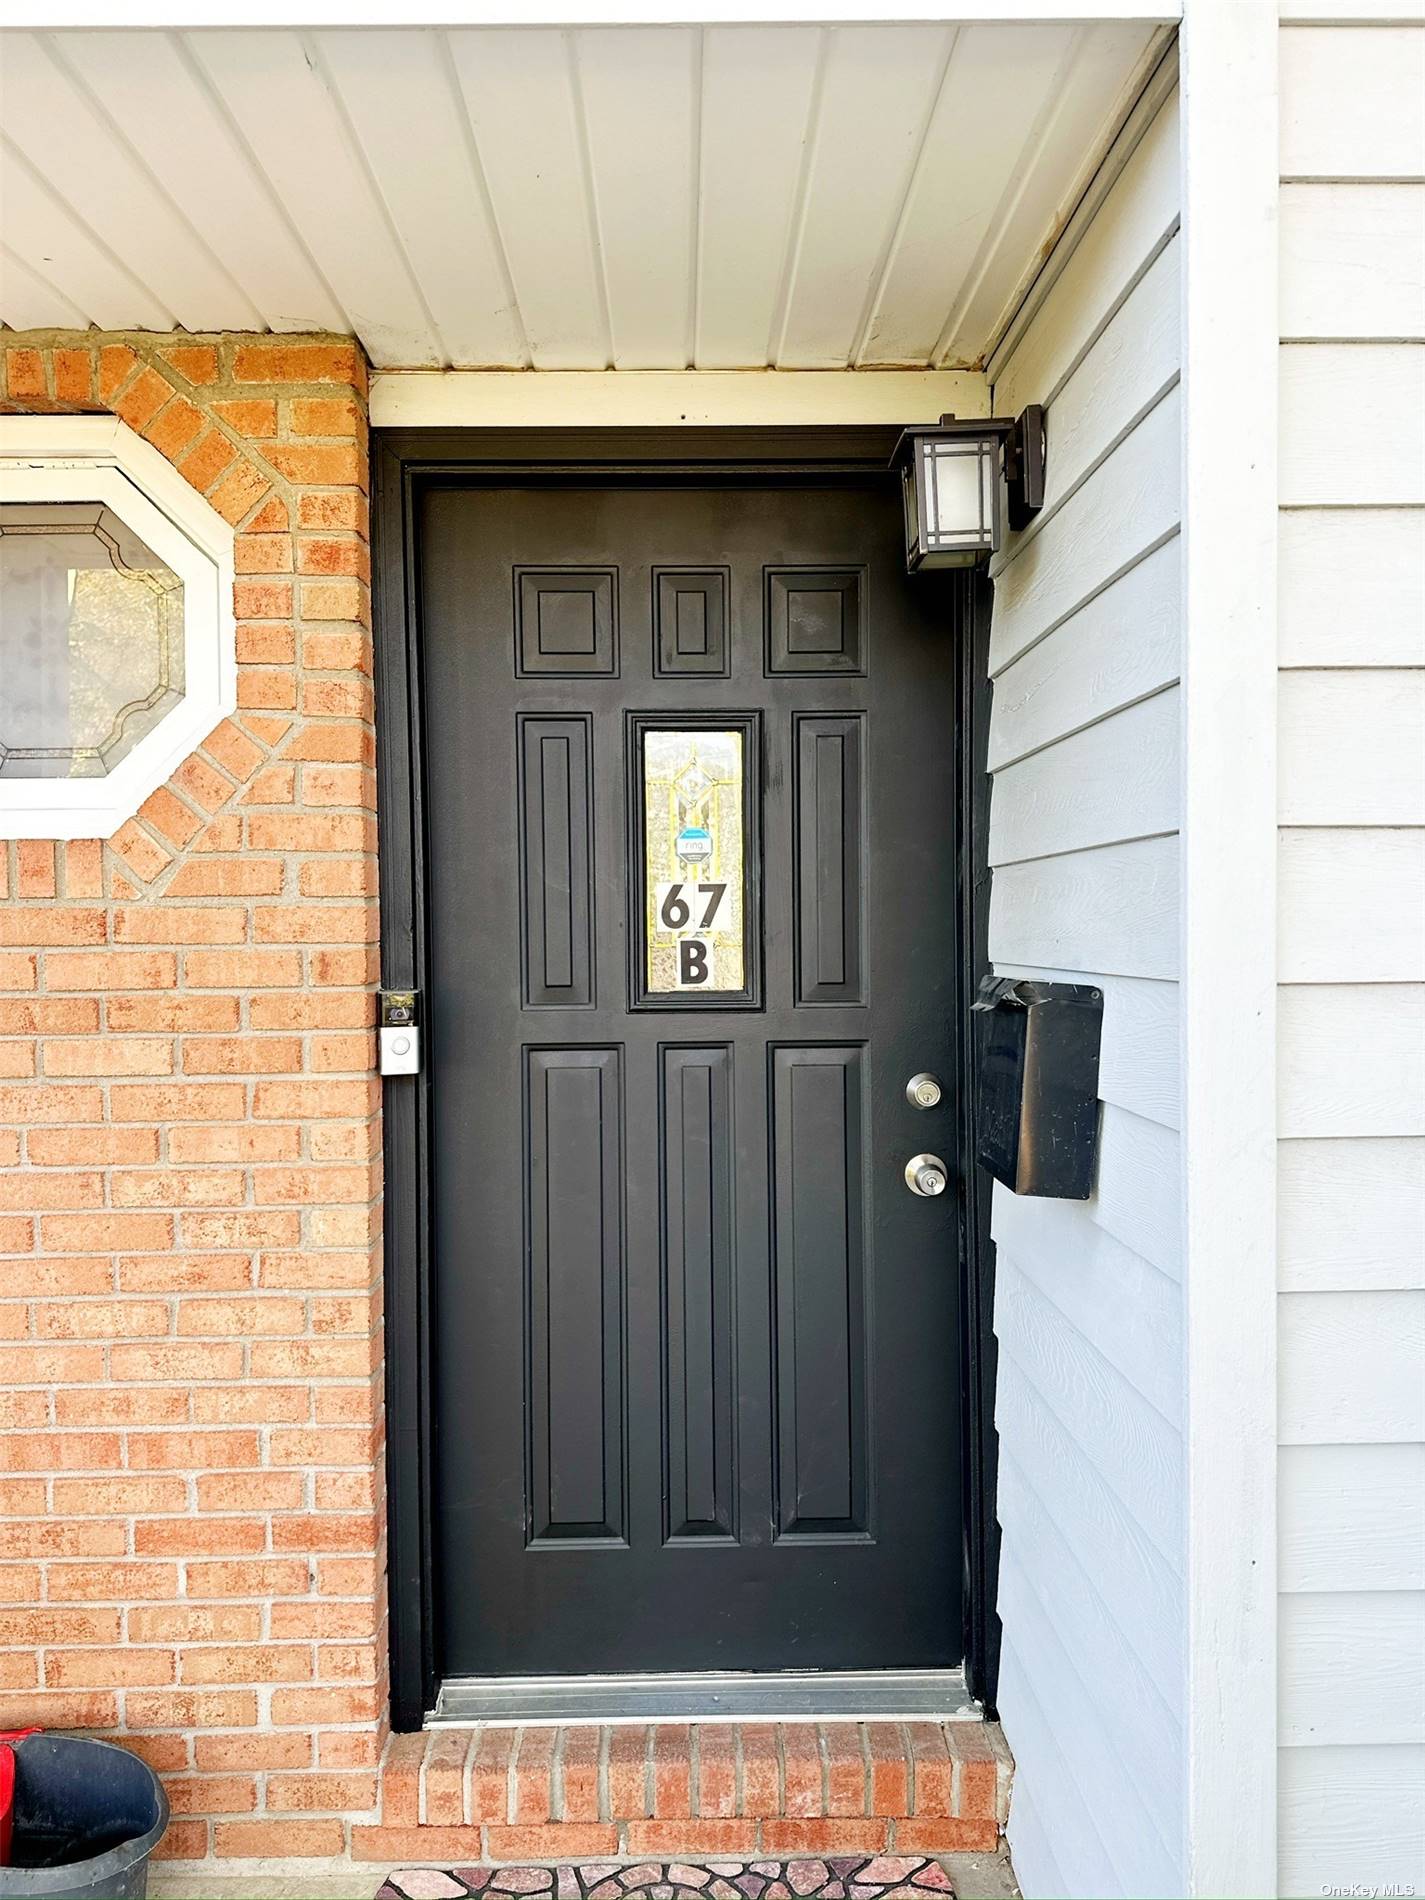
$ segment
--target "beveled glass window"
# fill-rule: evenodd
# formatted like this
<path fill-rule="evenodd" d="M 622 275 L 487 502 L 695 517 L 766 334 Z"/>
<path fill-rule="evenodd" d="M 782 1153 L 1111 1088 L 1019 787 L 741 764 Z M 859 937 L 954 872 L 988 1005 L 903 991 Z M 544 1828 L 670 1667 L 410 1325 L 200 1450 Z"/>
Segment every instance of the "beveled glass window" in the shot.
<path fill-rule="evenodd" d="M 115 416 L 0 416 L 0 836 L 47 839 L 111 837 L 236 706 L 236 663 L 233 612 L 234 529 L 159 452 Z"/>
<path fill-rule="evenodd" d="M 738 716 L 681 721 L 633 716 L 631 753 L 636 847 L 635 1005 L 692 1008 L 755 1002 L 758 961 L 755 846 L 759 762 L 755 720 Z"/>
<path fill-rule="evenodd" d="M 180 703 L 184 690 L 184 589 L 182 579 L 111 509 L 97 502 L 0 503 L 0 778 L 96 778 L 105 776 Z"/>

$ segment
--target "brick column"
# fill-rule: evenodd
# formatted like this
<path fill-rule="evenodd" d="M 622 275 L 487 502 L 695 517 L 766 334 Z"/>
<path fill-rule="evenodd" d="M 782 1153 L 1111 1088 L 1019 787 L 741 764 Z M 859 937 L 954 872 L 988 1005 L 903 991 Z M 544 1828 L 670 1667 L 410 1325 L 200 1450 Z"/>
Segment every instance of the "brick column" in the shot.
<path fill-rule="evenodd" d="M 377 925 L 364 361 L 347 339 L 113 336 L 85 332 L 6 335 L 3 412 L 114 412 L 153 444 L 236 529 L 238 708 L 110 840 L 0 845 L 0 1581 L 0 1727 L 32 1722 L 91 1731 L 136 1749 L 165 1774 L 176 1819 L 165 1850 L 174 1857 L 343 1854 L 350 1816 L 372 1818 L 386 1713 L 380 1296 L 380 1093 L 373 1071 Z"/>

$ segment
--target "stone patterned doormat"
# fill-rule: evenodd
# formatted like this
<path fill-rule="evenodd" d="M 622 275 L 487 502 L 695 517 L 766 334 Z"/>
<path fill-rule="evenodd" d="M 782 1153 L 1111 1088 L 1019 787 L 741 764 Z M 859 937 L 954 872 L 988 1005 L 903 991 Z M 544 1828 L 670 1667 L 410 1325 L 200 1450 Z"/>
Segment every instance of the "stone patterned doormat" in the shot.
<path fill-rule="evenodd" d="M 903 1895 L 921 1900 L 954 1895 L 950 1877 L 939 1861 L 915 1856 L 863 1855 L 820 1858 L 643 1862 L 626 1866 L 605 1861 L 538 1866 L 460 1867 L 448 1872 L 426 1868 L 393 1872 L 379 1890 L 376 1900 L 463 1900 L 470 1894 L 493 1900 L 630 1900 L 634 1895 L 652 1900 L 885 1900 L 888 1895 Z"/>

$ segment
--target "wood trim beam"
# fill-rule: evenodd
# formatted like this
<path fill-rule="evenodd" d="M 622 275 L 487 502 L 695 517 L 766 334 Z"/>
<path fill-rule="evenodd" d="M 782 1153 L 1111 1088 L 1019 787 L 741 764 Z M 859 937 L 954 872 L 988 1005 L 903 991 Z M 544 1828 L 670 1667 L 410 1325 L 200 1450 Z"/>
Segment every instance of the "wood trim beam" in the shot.
<path fill-rule="evenodd" d="M 869 370 L 793 371 L 384 371 L 372 377 L 370 412 L 373 428 L 469 427 L 519 429 L 782 427 L 884 425 L 936 420 L 944 413 L 976 418 L 990 415 L 990 385 L 980 371 Z"/>
<path fill-rule="evenodd" d="M 1277 1893 L 1276 1212 L 1277 169 L 1277 12 L 1275 0 L 1187 0 L 1182 36 L 1184 548 L 1182 1021 L 1186 1372 L 1186 1865 L 1188 1893 L 1224 1897 Z"/>

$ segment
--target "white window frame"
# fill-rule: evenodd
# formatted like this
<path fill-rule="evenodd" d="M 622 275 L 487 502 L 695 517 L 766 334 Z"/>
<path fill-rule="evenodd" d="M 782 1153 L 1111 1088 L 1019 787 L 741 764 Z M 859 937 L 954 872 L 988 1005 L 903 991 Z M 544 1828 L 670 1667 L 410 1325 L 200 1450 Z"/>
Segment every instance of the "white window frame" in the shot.
<path fill-rule="evenodd" d="M 29 416 L 0 418 L 0 503 L 94 502 L 105 504 L 178 575 L 184 587 L 184 691 L 182 699 L 101 779 L 0 778 L 0 835 L 20 839 L 109 838 L 236 707 L 235 635 L 232 606 L 234 530 L 155 449 L 116 417 Z"/>

